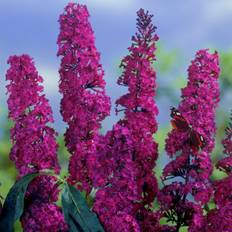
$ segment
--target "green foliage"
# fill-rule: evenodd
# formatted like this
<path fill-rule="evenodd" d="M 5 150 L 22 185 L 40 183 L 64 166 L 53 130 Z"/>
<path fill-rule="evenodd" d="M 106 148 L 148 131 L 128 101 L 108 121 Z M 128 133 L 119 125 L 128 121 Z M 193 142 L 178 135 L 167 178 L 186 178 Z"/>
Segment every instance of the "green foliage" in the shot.
<path fill-rule="evenodd" d="M 156 60 L 154 64 L 155 68 L 156 69 L 158 73 L 163 74 L 169 73 L 171 71 L 176 67 L 177 63 L 180 59 L 181 54 L 179 50 L 178 49 L 170 50 L 172 51 L 165 50 L 163 45 L 158 41 L 157 45 L 156 56 Z"/>
<path fill-rule="evenodd" d="M 24 199 L 25 195 L 28 185 L 38 174 L 30 174 L 25 176 L 21 179 L 15 183 L 15 184 L 10 190 L 8 194 L 4 203 L 1 215 L 0 222 L 0 231 L 8 232 L 12 232 L 13 230 L 15 221 L 19 219 L 23 213 L 24 207 Z"/>
<path fill-rule="evenodd" d="M 221 93 L 224 94 L 227 90 L 231 91 L 232 83 L 232 77 L 231 79 L 232 71 L 232 49 L 226 52 L 220 52 L 220 61 L 221 73 L 220 77 L 221 87 Z"/>
<path fill-rule="evenodd" d="M 85 232 L 104 232 L 104 231 L 101 225 L 98 220 L 96 214 L 91 211 L 90 210 L 86 202 L 79 191 L 74 187 L 70 185 L 66 184 L 65 187 L 64 191 L 62 195 L 62 206 L 65 218 L 69 226 L 69 231 L 72 232 L 78 232 L 76 231 Z"/>
<path fill-rule="evenodd" d="M 0 108 L 0 110 L 2 114 L 0 119 L 2 119 L 0 122 L 0 126 L 2 134 L 1 133 L 0 140 L 0 184 L 1 182 L 0 189 L 0 195 L 4 198 L 5 198 L 10 188 L 14 183 L 16 179 L 17 173 L 16 169 L 13 163 L 9 158 L 10 148 L 11 150 L 10 133 L 10 128 L 12 127 L 12 123 L 11 121 L 7 119 L 7 114 L 6 109 L 4 109 Z"/>
<path fill-rule="evenodd" d="M 183 71 L 179 68 L 181 67 L 183 62 L 182 53 L 177 49 L 173 49 L 171 50 L 165 49 L 163 45 L 159 42 L 157 44 L 156 58 L 158 59 L 154 62 L 154 67 L 157 72 L 157 78 L 158 88 L 156 91 L 156 99 L 159 100 L 160 98 L 164 98 L 170 100 L 171 100 L 172 104 L 178 101 L 179 100 L 179 96 L 177 94 L 181 87 L 182 88 L 186 83 L 186 78 L 183 78 L 181 72 Z"/>
<path fill-rule="evenodd" d="M 168 133 L 170 129 L 170 127 L 159 127 L 157 132 L 154 136 L 155 141 L 158 143 L 159 156 L 157 161 L 157 165 L 156 165 L 154 170 L 158 181 L 159 186 L 161 186 L 161 181 L 160 177 L 162 176 L 162 171 L 164 164 L 164 158 L 167 158 L 165 154 L 164 147 L 165 149 L 165 138 L 166 138 Z"/>
<path fill-rule="evenodd" d="M 165 138 L 166 138 L 168 133 L 170 130 L 170 126 L 166 127 L 159 127 L 157 132 L 154 136 L 155 141 L 158 143 L 159 151 L 159 153 L 163 153 L 164 152 L 165 144 Z"/>
<path fill-rule="evenodd" d="M 14 231 L 17 232 L 23 232 L 23 231 L 20 220 L 16 220 L 15 224 L 14 225 Z"/>
<path fill-rule="evenodd" d="M 68 174 L 68 162 L 70 155 L 66 148 L 64 140 L 64 136 L 59 136 L 58 138 L 57 136 L 58 150 L 58 157 L 59 163 L 61 167 L 61 171 L 60 175 L 63 176 L 67 176 Z"/>
<path fill-rule="evenodd" d="M 179 231 L 180 232 L 187 232 L 188 231 L 188 227 L 186 226 L 182 226 Z"/>

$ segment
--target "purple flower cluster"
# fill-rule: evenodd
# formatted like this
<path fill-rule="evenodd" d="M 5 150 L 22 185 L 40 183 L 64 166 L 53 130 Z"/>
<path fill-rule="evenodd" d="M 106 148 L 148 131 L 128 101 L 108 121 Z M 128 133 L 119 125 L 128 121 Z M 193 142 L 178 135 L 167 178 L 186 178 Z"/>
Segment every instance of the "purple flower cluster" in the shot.
<path fill-rule="evenodd" d="M 215 209 L 211 210 L 207 216 L 205 230 L 210 232 L 213 231 L 220 231 L 224 232 L 228 231 L 232 231 L 232 124 L 230 123 L 226 130 L 226 135 L 222 142 L 224 147 L 224 151 L 225 157 L 217 162 L 216 167 L 227 174 L 227 176 L 220 180 L 214 181 L 214 201 L 216 205 Z M 232 122 L 232 116 L 231 119 Z"/>
<path fill-rule="evenodd" d="M 168 135 L 166 142 L 166 150 L 170 157 L 176 158 L 164 167 L 163 176 L 163 182 L 173 179 L 172 183 L 164 187 L 160 192 L 158 197 L 164 216 L 170 221 L 176 223 L 176 228 L 189 225 L 189 231 L 198 231 L 203 224 L 204 219 L 203 215 L 202 206 L 208 202 L 212 193 L 212 187 L 209 180 L 213 168 L 209 154 L 211 153 L 214 146 L 215 129 L 215 110 L 219 101 L 219 87 L 218 78 L 219 74 L 218 53 L 211 54 L 206 50 L 200 50 L 197 53 L 188 70 L 189 76 L 187 86 L 182 89 L 182 100 L 179 106 L 179 111 L 187 121 L 192 129 L 204 137 L 205 142 L 204 146 L 197 150 L 193 149 L 189 142 L 189 131 L 184 131 L 174 128 Z"/>
<path fill-rule="evenodd" d="M 43 88 L 40 84 L 43 80 L 38 74 L 31 58 L 27 55 L 23 55 L 21 56 L 11 56 L 8 61 L 10 65 L 5 78 L 10 82 L 7 86 L 9 96 L 8 100 L 9 116 L 15 123 L 15 124 L 11 131 L 11 137 L 13 145 L 10 154 L 10 159 L 15 162 L 15 164 L 19 172 L 20 176 L 33 172 L 45 169 L 53 169 L 57 174 L 60 168 L 58 164 L 56 154 L 57 150 L 57 146 L 55 138 L 56 132 L 46 124 L 53 122 L 52 111 L 44 94 L 42 94 Z"/>
<path fill-rule="evenodd" d="M 42 203 L 38 201 L 28 207 L 23 217 L 22 221 L 22 225 L 24 229 L 24 231 L 29 232 L 49 232 L 47 231 L 56 232 L 61 231 L 63 232 L 68 231 L 67 226 L 64 220 L 63 215 L 60 208 L 56 204 L 50 203 Z"/>
<path fill-rule="evenodd" d="M 13 120 L 15 124 L 11 131 L 11 138 L 13 145 L 10 154 L 11 161 L 14 161 L 19 173 L 19 178 L 27 174 L 40 171 L 46 169 L 51 169 L 58 173 L 60 169 L 57 158 L 57 146 L 55 138 L 56 132 L 47 124 L 53 122 L 52 112 L 47 100 L 42 92 L 43 88 L 40 84 L 44 80 L 38 74 L 31 58 L 26 54 L 21 56 L 11 56 L 8 61 L 10 65 L 6 75 L 6 79 L 11 82 L 7 86 L 9 97 L 8 102 L 9 114 L 9 118 Z M 53 203 L 57 200 L 59 191 L 57 187 L 55 178 L 48 176 L 40 176 L 32 181 L 26 194 L 25 204 L 26 204 L 25 210 L 21 219 L 24 231 L 47 231 L 51 229 L 58 231 L 60 227 L 67 229 L 61 209 Z"/>
<path fill-rule="evenodd" d="M 33 180 L 29 186 L 25 199 L 25 204 L 26 209 L 21 219 L 22 224 L 24 231 L 29 232 L 35 232 L 40 231 L 38 232 L 57 231 L 69 231 L 66 224 L 60 207 L 58 207 L 55 203 L 58 199 L 59 190 L 56 181 L 55 177 L 49 176 L 39 176 Z"/>
<path fill-rule="evenodd" d="M 203 232 L 207 231 L 208 232 L 213 232 L 217 231 L 224 232 L 228 232 L 232 231 L 232 204 L 230 203 L 221 208 L 212 210 L 208 213 L 205 224 L 206 224 L 203 230 L 201 231 Z"/>
<path fill-rule="evenodd" d="M 99 156 L 98 163 L 101 164 L 107 159 L 111 161 L 109 164 L 107 172 L 103 176 L 105 185 L 97 191 L 94 206 L 94 210 L 98 215 L 106 231 L 114 232 L 115 231 L 140 231 L 136 220 L 133 215 L 134 213 L 134 203 L 138 198 L 137 186 L 135 179 L 135 166 L 132 160 L 133 144 L 131 140 L 131 135 L 128 129 L 117 124 L 114 126 L 113 130 L 108 132 L 105 137 L 105 145 L 103 150 Z"/>
<path fill-rule="evenodd" d="M 131 133 L 131 139 L 133 150 L 132 155 L 132 159 L 134 166 L 135 178 L 137 187 L 138 197 L 136 206 L 134 210 L 134 215 L 140 218 L 138 221 L 142 231 L 144 226 L 147 226 L 146 220 L 138 216 L 141 214 L 146 214 L 146 210 L 150 207 L 158 190 L 157 181 L 153 171 L 158 154 L 157 143 L 153 140 L 153 135 L 157 130 L 157 123 L 155 118 L 158 113 L 158 110 L 154 100 L 156 87 L 156 73 L 153 67 L 153 62 L 155 58 L 156 42 L 158 37 L 155 33 L 156 28 L 152 23 L 152 15 L 142 9 L 137 12 L 137 26 L 138 32 L 132 38 L 132 45 L 128 48 L 129 54 L 123 58 L 120 67 L 123 68 L 123 72 L 118 80 L 118 84 L 127 87 L 129 92 L 118 99 L 116 103 L 118 107 L 116 112 L 123 111 L 124 113 L 124 118 L 118 122 L 120 125 L 128 129 Z M 152 227 L 148 230 L 153 231 Z"/>
<path fill-rule="evenodd" d="M 110 113 L 110 100 L 105 93 L 105 81 L 103 80 L 104 72 L 100 63 L 100 55 L 95 46 L 95 40 L 93 31 L 88 20 L 89 14 L 86 6 L 73 3 L 69 3 L 66 7 L 64 13 L 59 17 L 60 27 L 60 33 L 57 41 L 59 48 L 57 55 L 62 57 L 60 71 L 60 83 L 59 87 L 63 97 L 61 101 L 61 112 L 63 119 L 68 125 L 65 135 L 65 140 L 67 148 L 71 155 L 69 167 L 69 180 L 71 184 L 78 185 L 78 188 L 91 192 L 92 184 L 89 167 L 93 155 L 96 151 L 96 143 L 101 125 L 101 121 Z"/>
<path fill-rule="evenodd" d="M 157 184 L 153 171 L 158 154 L 157 145 L 153 138 L 153 134 L 157 131 L 157 123 L 154 117 L 159 113 L 154 100 L 156 85 L 156 73 L 152 67 L 152 63 L 155 59 L 154 53 L 156 49 L 155 44 L 158 39 L 157 35 L 154 33 L 156 28 L 152 25 L 152 15 L 142 9 L 137 12 L 138 17 L 137 22 L 138 33 L 131 38 L 133 43 L 129 49 L 130 54 L 123 59 L 120 66 L 124 69 L 122 76 L 118 79 L 118 84 L 128 87 L 129 93 L 123 96 L 116 101 L 117 106 L 120 105 L 122 109 L 117 108 L 117 112 L 124 111 L 124 118 L 115 125 L 112 131 L 108 132 L 105 137 L 99 137 L 97 148 L 97 154 L 92 161 L 93 166 L 98 172 L 93 181 L 96 185 L 101 187 L 97 193 L 94 205 L 94 209 L 107 231 L 157 231 L 159 228 L 159 214 L 151 211 L 151 207 L 158 189 Z"/>

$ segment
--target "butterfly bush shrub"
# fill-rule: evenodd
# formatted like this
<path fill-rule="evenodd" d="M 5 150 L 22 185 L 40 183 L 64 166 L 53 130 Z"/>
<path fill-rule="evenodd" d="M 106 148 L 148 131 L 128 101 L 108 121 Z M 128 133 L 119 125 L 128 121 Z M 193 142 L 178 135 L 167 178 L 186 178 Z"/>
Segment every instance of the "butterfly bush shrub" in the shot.
<path fill-rule="evenodd" d="M 120 86 L 125 86 L 129 91 L 116 101 L 116 113 L 122 117 L 112 128 L 104 134 L 100 133 L 101 123 L 110 113 L 110 100 L 105 91 L 104 71 L 100 62 L 100 53 L 96 50 L 94 33 L 89 20 L 89 14 L 86 6 L 70 2 L 59 17 L 60 31 L 57 41 L 58 47 L 57 56 L 61 57 L 59 90 L 62 95 L 60 111 L 67 128 L 64 137 L 66 147 L 70 154 L 68 177 L 59 177 L 60 171 L 57 156 L 56 132 L 51 126 L 53 122 L 52 110 L 43 92 L 42 78 L 38 73 L 30 55 L 11 56 L 8 61 L 10 66 L 6 75 L 7 82 L 9 117 L 14 123 L 11 133 L 12 148 L 10 152 L 10 159 L 14 162 L 18 172 L 18 180 L 22 180 L 27 174 L 34 173 L 39 174 L 30 182 L 25 194 L 23 213 L 20 218 L 24 232 L 103 231 L 100 222 L 107 232 L 156 232 L 179 231 L 184 227 L 193 232 L 216 231 L 225 232 L 232 231 L 232 175 L 232 124 L 228 126 L 223 143 L 225 157 L 217 162 L 216 167 L 225 173 L 226 177 L 216 181 L 210 179 L 213 167 L 210 156 L 214 147 L 216 127 L 215 122 L 215 111 L 219 101 L 219 86 L 218 79 L 220 70 L 218 62 L 218 54 L 203 50 L 198 51 L 188 70 L 188 82 L 186 87 L 182 89 L 181 102 L 177 108 L 171 107 L 171 123 L 173 127 L 166 138 L 166 152 L 172 160 L 164 167 L 161 180 L 163 187 L 159 190 L 154 170 L 158 156 L 158 145 L 153 137 L 158 127 L 156 119 L 158 112 L 155 100 L 156 85 L 156 73 L 153 67 L 157 41 L 156 28 L 152 22 L 152 15 L 141 8 L 137 13 L 137 31 L 132 38 L 132 44 L 128 49 L 128 54 L 122 60 L 120 66 L 123 71 L 117 82 Z M 86 198 L 93 197 L 93 201 L 86 210 L 78 190 L 84 191 Z M 5 202 L 2 210 L 0 209 L 0 229 L 3 224 L 6 209 Z M 62 198 L 63 211 L 58 203 L 61 186 L 66 186 Z M 213 202 L 215 207 L 208 207 L 208 202 Z M 76 189 L 76 193 L 66 190 L 71 189 Z M 15 194 L 16 201 L 19 197 Z"/>

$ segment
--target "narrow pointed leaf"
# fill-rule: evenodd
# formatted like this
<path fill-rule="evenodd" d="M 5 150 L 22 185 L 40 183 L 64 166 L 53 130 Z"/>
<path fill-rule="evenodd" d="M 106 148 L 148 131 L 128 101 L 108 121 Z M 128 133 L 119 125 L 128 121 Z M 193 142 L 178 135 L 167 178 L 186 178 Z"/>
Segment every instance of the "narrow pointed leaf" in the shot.
<path fill-rule="evenodd" d="M 89 209 L 87 204 L 85 200 L 77 189 L 72 186 L 67 184 L 64 191 L 62 195 L 62 206 L 66 222 L 68 223 L 70 232 L 104 232 L 104 230 L 99 221 L 96 214 Z"/>
<path fill-rule="evenodd" d="M 21 216 L 23 212 L 24 208 L 24 199 L 27 188 L 29 184 L 38 174 L 34 173 L 33 174 L 29 174 L 25 176 L 15 183 L 13 187 L 10 190 L 7 196 L 3 206 L 1 215 L 0 220 L 0 231 L 3 232 L 12 232 L 13 230 L 14 225 L 15 221 L 19 219 Z"/>

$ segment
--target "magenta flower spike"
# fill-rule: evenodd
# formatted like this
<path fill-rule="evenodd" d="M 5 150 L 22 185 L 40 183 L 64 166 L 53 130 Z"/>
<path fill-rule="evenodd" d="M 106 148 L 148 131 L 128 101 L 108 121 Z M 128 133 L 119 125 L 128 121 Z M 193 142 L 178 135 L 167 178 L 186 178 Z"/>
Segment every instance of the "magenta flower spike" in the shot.
<path fill-rule="evenodd" d="M 99 139 L 98 147 L 98 152 L 93 162 L 98 173 L 95 177 L 95 181 L 101 188 L 97 191 L 93 209 L 98 215 L 106 231 L 114 232 L 121 231 L 159 231 L 159 214 L 151 211 L 149 207 L 152 203 L 157 192 L 157 182 L 153 170 L 158 155 L 157 146 L 153 138 L 153 134 L 157 131 L 157 123 L 154 119 L 158 112 L 154 99 L 156 86 L 156 74 L 152 67 L 152 63 L 155 59 L 154 51 L 156 50 L 155 43 L 158 39 L 151 21 L 152 15 L 141 9 L 136 13 L 138 14 L 137 25 L 139 32 L 132 39 L 134 44 L 129 48 L 130 54 L 123 59 L 121 65 L 125 69 L 122 75 L 117 82 L 121 85 L 128 86 L 130 92 L 117 100 L 116 104 L 124 108 L 125 117 L 114 126 L 112 131 L 108 132 L 105 137 Z"/>
<path fill-rule="evenodd" d="M 128 48 L 129 54 L 123 58 L 120 67 L 123 67 L 123 72 L 118 80 L 118 84 L 127 87 L 129 92 L 121 97 L 116 101 L 117 107 L 116 112 L 124 111 L 124 118 L 118 122 L 119 124 L 128 129 L 131 133 L 131 139 L 133 146 L 133 153 L 132 158 L 135 168 L 135 176 L 138 194 L 138 199 L 134 210 L 134 214 L 140 225 L 142 231 L 148 230 L 152 231 L 156 229 L 153 222 L 153 227 L 147 228 L 150 223 L 146 220 L 150 217 L 156 218 L 156 215 L 150 215 L 151 213 L 147 209 L 153 202 L 158 190 L 156 177 L 154 175 L 153 169 L 154 169 L 158 155 L 158 148 L 157 144 L 154 140 L 153 136 L 157 129 L 156 115 L 159 113 L 154 99 L 156 88 L 156 73 L 153 67 L 153 63 L 155 60 L 156 42 L 159 38 L 155 33 L 156 28 L 152 23 L 152 15 L 142 9 L 137 12 L 137 26 L 138 32 L 132 38 L 132 45 Z"/>
<path fill-rule="evenodd" d="M 163 179 L 165 186 L 159 193 L 158 198 L 165 217 L 170 221 L 176 224 L 177 231 L 182 226 L 189 226 L 189 231 L 198 231 L 203 224 L 204 218 L 202 212 L 202 208 L 210 199 L 212 192 L 212 187 L 210 183 L 209 178 L 212 172 L 212 164 L 209 154 L 213 151 L 215 133 L 216 129 L 215 124 L 215 110 L 219 101 L 219 85 L 218 80 L 219 74 L 218 53 L 211 54 L 206 50 L 200 50 L 197 53 L 188 70 L 189 76 L 187 86 L 182 89 L 182 100 L 178 108 L 179 112 L 189 126 L 187 130 L 181 128 L 181 124 L 170 132 L 166 141 L 166 150 L 170 157 L 175 158 L 164 168 L 163 175 Z M 171 184 L 165 181 L 173 179 Z M 203 138 L 204 144 L 199 145 Z"/>
<path fill-rule="evenodd" d="M 46 169 L 52 169 L 58 174 L 60 169 L 57 158 L 57 153 L 56 132 L 48 124 L 53 122 L 52 111 L 45 96 L 42 92 L 44 88 L 40 84 L 43 80 L 41 76 L 39 76 L 32 60 L 28 55 L 23 55 L 21 56 L 11 56 L 8 61 L 10 65 L 6 75 L 6 79 L 11 82 L 6 86 L 9 94 L 8 102 L 9 114 L 9 118 L 13 120 L 15 124 L 11 131 L 11 138 L 13 145 L 10 154 L 11 161 L 14 161 L 20 176 L 30 173 Z"/>
<path fill-rule="evenodd" d="M 53 170 L 57 175 L 60 170 L 57 157 L 57 153 L 56 132 L 48 124 L 53 122 L 52 111 L 43 92 L 43 88 L 41 84 L 43 81 L 42 77 L 38 75 L 32 59 L 27 55 L 11 56 L 8 61 L 10 65 L 5 78 L 10 82 L 7 86 L 9 96 L 8 100 L 9 116 L 14 122 L 14 126 L 11 131 L 12 148 L 10 154 L 10 159 L 14 162 L 19 173 L 19 178 L 27 174 L 41 171 L 47 169 Z M 59 190 L 54 177 L 48 176 L 39 176 L 30 183 L 25 200 L 25 209 L 21 219 L 24 231 L 28 232 L 35 231 L 47 231 L 52 227 L 57 232 L 59 227 L 68 229 L 60 208 L 54 203 L 58 198 Z M 46 217 L 42 212 L 52 210 L 52 214 L 47 213 Z"/>
<path fill-rule="evenodd" d="M 59 47 L 57 55 L 62 57 L 60 71 L 60 82 L 59 89 L 63 96 L 61 103 L 61 112 L 63 119 L 68 125 L 65 135 L 65 140 L 67 148 L 71 155 L 69 166 L 69 182 L 74 185 L 77 185 L 79 189 L 83 189 L 90 193 L 92 186 L 92 178 L 88 167 L 93 155 L 96 151 L 96 141 L 99 134 L 101 123 L 110 112 L 110 99 L 106 96 L 105 89 L 105 81 L 103 80 L 104 72 L 100 63 L 100 55 L 95 46 L 95 42 L 94 33 L 88 20 L 89 14 L 86 6 L 73 3 L 69 3 L 66 7 L 64 13 L 59 17 L 60 27 L 60 32 L 57 43 Z"/>

